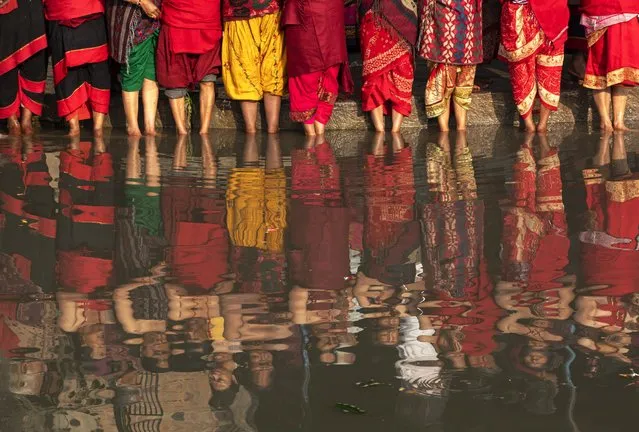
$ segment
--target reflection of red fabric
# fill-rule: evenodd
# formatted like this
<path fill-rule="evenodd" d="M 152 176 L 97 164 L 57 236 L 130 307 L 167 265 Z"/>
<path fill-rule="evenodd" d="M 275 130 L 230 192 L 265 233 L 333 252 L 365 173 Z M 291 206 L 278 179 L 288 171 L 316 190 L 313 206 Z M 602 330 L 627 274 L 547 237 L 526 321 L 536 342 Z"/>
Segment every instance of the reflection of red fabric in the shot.
<path fill-rule="evenodd" d="M 173 276 L 186 287 L 205 291 L 213 288 L 215 284 L 224 280 L 223 276 L 228 272 L 229 240 L 225 222 L 225 201 L 218 191 L 204 188 L 193 188 L 188 185 L 166 186 L 162 191 L 161 201 L 165 233 L 170 245 L 167 257 Z"/>
<path fill-rule="evenodd" d="M 291 155 L 292 163 L 292 192 L 289 261 L 289 266 L 292 282 L 303 287 L 335 290 L 344 289 L 346 277 L 350 276 L 349 257 L 349 209 L 343 206 L 339 170 L 330 144 L 324 143 L 314 148 L 307 150 L 294 150 Z"/>
<path fill-rule="evenodd" d="M 100 288 L 108 287 L 113 271 L 113 260 L 89 256 L 86 251 L 58 251 L 58 264 L 57 271 L 59 284 L 63 287 L 81 293 L 91 293 Z"/>
<path fill-rule="evenodd" d="M 639 252 L 631 251 L 610 249 L 603 246 L 586 243 L 581 243 L 581 261 L 585 287 L 602 286 L 593 291 L 588 291 L 593 295 L 618 296 L 622 296 L 639 291 Z"/>
<path fill-rule="evenodd" d="M 627 313 L 626 309 L 619 299 L 612 297 L 607 297 L 607 304 L 601 305 L 598 307 L 599 311 L 611 312 L 609 316 L 596 316 L 595 321 L 608 324 L 610 326 L 614 326 L 624 328 L 625 320 Z"/>
<path fill-rule="evenodd" d="M 420 227 L 414 213 L 415 195 L 412 149 L 406 148 L 394 155 L 394 161 L 387 165 L 383 156 L 368 155 L 366 159 L 365 170 L 366 189 L 365 193 L 367 213 L 364 228 L 364 241 L 366 256 L 364 265 L 366 275 L 392 285 L 414 282 L 415 274 L 414 262 L 404 266 L 408 261 L 409 255 L 420 247 Z"/>
<path fill-rule="evenodd" d="M 412 90 L 414 75 L 414 64 L 413 51 L 410 44 L 382 25 L 379 19 L 374 17 L 373 12 L 369 11 L 365 15 L 360 24 L 363 61 L 363 76 L 362 95 L 363 111 L 371 111 L 379 106 L 383 106 L 385 115 L 392 109 L 405 116 L 410 115 L 412 106 Z"/>

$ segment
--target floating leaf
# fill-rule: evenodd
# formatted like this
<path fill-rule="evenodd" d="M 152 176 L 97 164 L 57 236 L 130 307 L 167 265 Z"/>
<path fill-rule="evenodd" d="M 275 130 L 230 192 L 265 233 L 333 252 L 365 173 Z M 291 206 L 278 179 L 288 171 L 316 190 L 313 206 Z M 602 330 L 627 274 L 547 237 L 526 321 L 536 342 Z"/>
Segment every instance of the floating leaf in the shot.
<path fill-rule="evenodd" d="M 335 406 L 336 408 L 340 409 L 343 413 L 348 414 L 355 414 L 359 415 L 366 414 L 366 411 L 356 406 L 351 404 L 341 403 L 336 403 Z"/>

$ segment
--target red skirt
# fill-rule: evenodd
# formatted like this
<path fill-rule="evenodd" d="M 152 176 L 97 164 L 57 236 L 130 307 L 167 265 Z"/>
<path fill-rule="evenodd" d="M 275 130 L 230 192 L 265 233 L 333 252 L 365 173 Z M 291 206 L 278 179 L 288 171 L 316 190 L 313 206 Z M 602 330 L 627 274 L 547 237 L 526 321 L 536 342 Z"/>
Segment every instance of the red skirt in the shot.
<path fill-rule="evenodd" d="M 411 112 L 412 90 L 414 75 L 414 61 L 411 46 L 394 32 L 390 31 L 382 25 L 370 10 L 361 21 L 361 43 L 363 59 L 363 78 L 362 95 L 363 111 L 371 111 L 380 106 L 384 106 L 384 113 L 388 115 L 390 108 L 405 116 L 409 116 Z"/>
<path fill-rule="evenodd" d="M 639 19 L 633 19 L 627 22 L 613 25 L 599 32 L 594 33 L 588 37 L 589 53 L 583 87 L 594 89 L 604 89 L 616 85 L 634 86 L 639 85 L 639 43 L 632 43 L 628 41 L 639 41 Z"/>

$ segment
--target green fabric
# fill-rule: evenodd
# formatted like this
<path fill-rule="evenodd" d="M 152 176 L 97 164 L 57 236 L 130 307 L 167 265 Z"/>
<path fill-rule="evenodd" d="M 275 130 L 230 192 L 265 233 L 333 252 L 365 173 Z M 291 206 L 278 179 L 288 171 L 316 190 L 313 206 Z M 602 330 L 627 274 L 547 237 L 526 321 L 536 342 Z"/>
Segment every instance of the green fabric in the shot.
<path fill-rule="evenodd" d="M 155 61 L 157 44 L 159 32 L 155 32 L 153 35 L 131 49 L 128 60 L 128 64 L 122 66 L 121 77 L 121 86 L 123 91 L 134 92 L 141 90 L 144 79 L 156 81 L 156 72 Z"/>
<path fill-rule="evenodd" d="M 136 226 L 146 229 L 149 235 L 154 236 L 159 236 L 162 230 L 162 219 L 160 205 L 160 187 L 153 187 L 140 184 L 127 184 L 125 187 L 125 194 L 128 207 L 133 208 L 133 221 Z"/>

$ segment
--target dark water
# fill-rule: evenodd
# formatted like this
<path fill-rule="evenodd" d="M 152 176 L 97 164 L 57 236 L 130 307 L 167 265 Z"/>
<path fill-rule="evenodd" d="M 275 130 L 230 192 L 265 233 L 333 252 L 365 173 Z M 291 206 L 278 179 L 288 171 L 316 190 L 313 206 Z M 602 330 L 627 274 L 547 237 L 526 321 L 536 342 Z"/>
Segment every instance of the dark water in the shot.
<path fill-rule="evenodd" d="M 27 140 L 0 140 L 0 200 L 2 204 L 0 251 L 0 431 L 590 431 L 624 431 L 637 429 L 639 353 L 639 215 L 638 134 L 604 136 L 557 129 L 546 138 L 529 137 L 510 129 L 472 129 L 465 135 L 407 134 L 402 138 L 343 131 L 315 141 L 296 134 L 247 138 L 240 134 L 132 140 L 119 136 L 74 141 L 53 135 Z"/>

